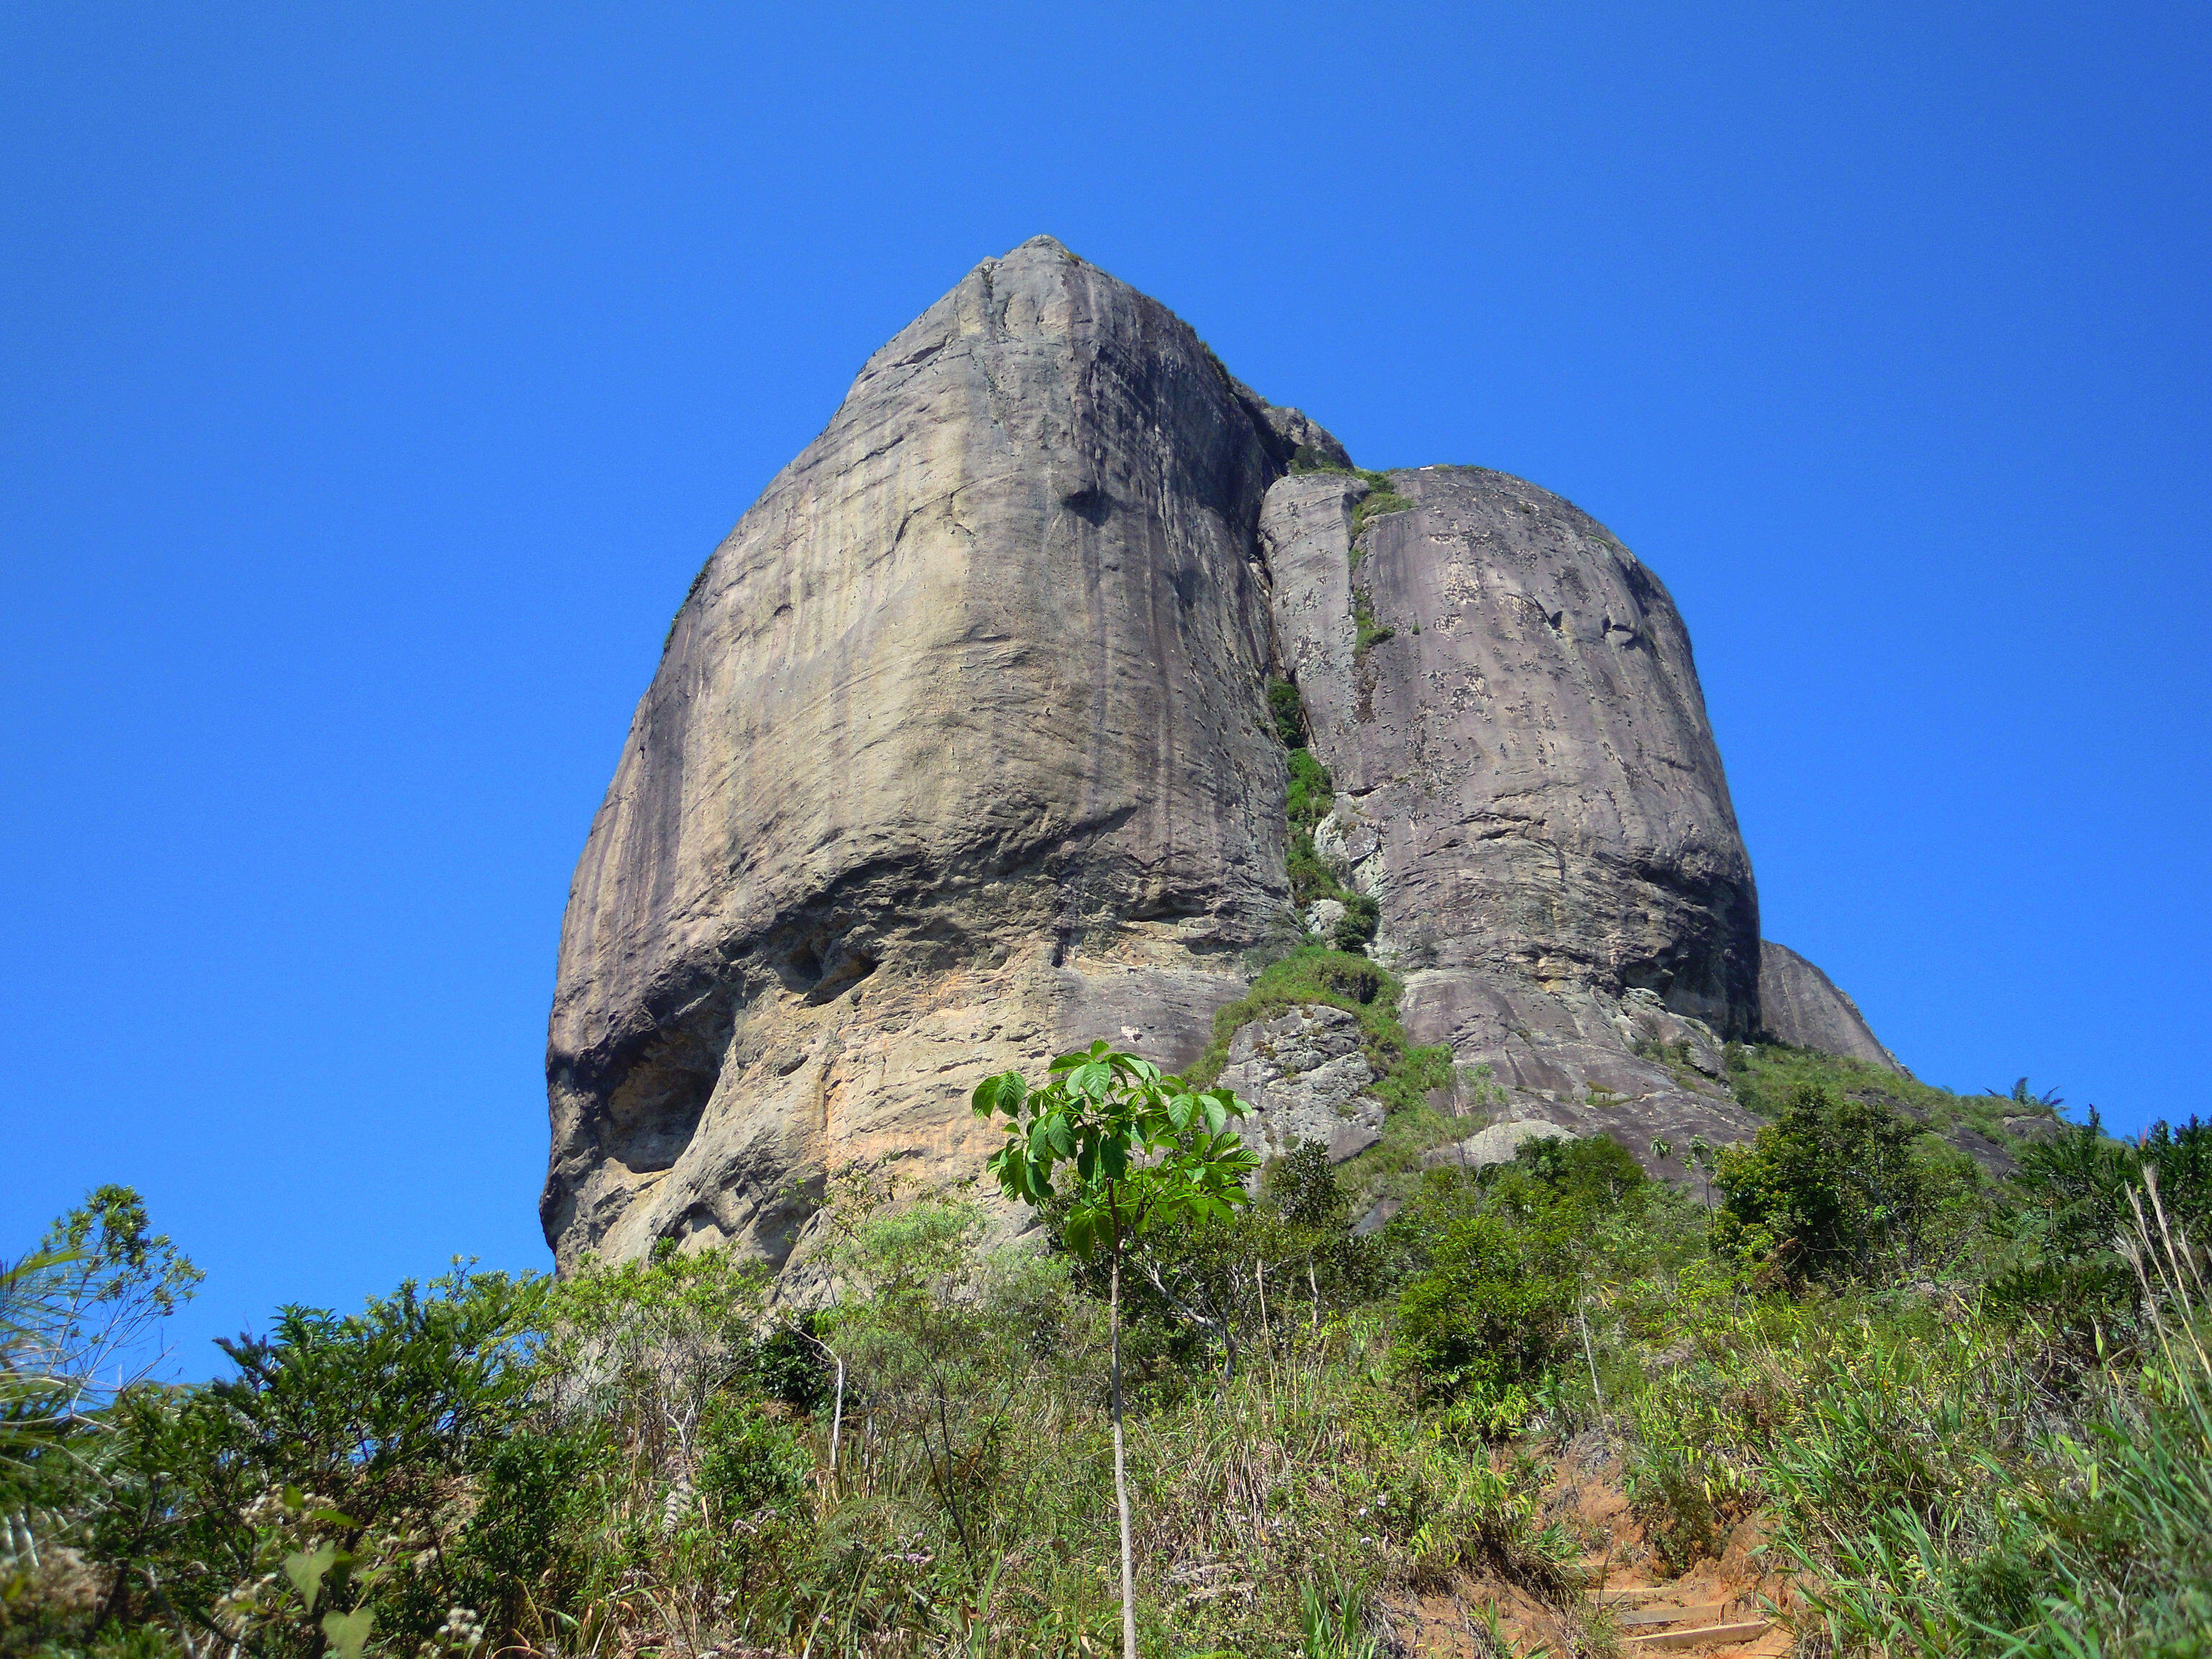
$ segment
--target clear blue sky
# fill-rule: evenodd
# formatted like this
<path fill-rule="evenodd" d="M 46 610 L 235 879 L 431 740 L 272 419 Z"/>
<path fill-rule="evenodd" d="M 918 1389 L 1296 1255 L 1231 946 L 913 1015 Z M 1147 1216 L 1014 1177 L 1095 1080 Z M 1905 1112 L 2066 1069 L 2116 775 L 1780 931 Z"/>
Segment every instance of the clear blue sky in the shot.
<path fill-rule="evenodd" d="M 775 469 L 820 428 L 866 356 L 983 258 L 1043 230 L 1176 308 L 1251 385 L 1328 423 L 1366 465 L 1470 461 L 1527 475 L 1595 513 L 1664 576 L 1688 620 L 1772 936 L 1826 966 L 1923 1077 L 1971 1090 L 2027 1075 L 2125 1127 L 2203 1109 L 2212 443 L 2212 31 L 2204 6 L 811 8 L 46 5 L 0 12 L 0 1255 L 98 1181 L 131 1182 L 211 1278 L 173 1334 L 204 1372 L 209 1334 L 260 1323 L 284 1299 L 347 1305 L 459 1253 L 538 1267 L 544 1021 L 566 884 L 669 619 L 698 565 Z"/>

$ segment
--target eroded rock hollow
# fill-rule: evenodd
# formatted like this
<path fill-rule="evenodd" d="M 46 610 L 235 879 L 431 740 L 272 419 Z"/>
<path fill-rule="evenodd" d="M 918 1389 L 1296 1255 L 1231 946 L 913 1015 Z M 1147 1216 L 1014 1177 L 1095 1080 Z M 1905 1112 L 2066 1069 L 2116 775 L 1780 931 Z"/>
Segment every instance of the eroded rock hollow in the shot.
<path fill-rule="evenodd" d="M 1103 1036 L 1176 1066 L 1193 1061 L 1259 963 L 1300 934 L 1286 872 L 1286 755 L 1267 704 L 1270 679 L 1294 679 L 1338 797 L 1317 842 L 1382 915 L 1373 954 L 1404 978 L 1407 1026 L 1486 1079 L 1460 1111 L 1613 1133 L 1644 1157 L 1651 1134 L 1740 1130 L 1719 1074 L 1719 1042 L 1760 1029 L 1758 902 L 1680 619 L 1658 580 L 1594 521 L 1534 485 L 1469 467 L 1390 473 L 1390 504 L 1353 543 L 1354 512 L 1376 489 L 1324 429 L 1249 391 L 1164 307 L 1042 237 L 978 267 L 867 362 L 824 433 L 778 475 L 706 564 L 679 611 L 578 866 L 564 922 L 547 1059 L 553 1146 L 541 1217 L 559 1261 L 639 1253 L 663 1237 L 788 1256 L 836 1164 L 889 1162 L 924 1187 L 971 1176 L 995 1136 L 965 1105 L 977 1079 Z M 1339 1152 L 1366 1145 L 1372 1101 L 1337 1101 Z M 1299 1051 L 1350 1077 L 1323 1016 Z M 1273 1078 L 1310 1109 L 1320 1083 Z"/>

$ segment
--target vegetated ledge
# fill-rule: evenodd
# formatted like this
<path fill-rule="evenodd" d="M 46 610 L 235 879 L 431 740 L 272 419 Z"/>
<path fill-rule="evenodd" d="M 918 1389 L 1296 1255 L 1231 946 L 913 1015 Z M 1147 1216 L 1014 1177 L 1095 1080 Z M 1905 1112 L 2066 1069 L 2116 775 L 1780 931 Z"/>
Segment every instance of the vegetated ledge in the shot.
<path fill-rule="evenodd" d="M 1995 1177 L 2011 1173 L 2021 1149 L 2067 1131 L 2055 1098 L 2028 1096 L 2023 1079 L 2010 1096 L 1995 1093 L 1960 1094 L 1850 1058 L 1772 1042 L 1753 1045 L 1730 1045 L 1729 1084 L 1740 1104 L 1763 1121 L 1778 1118 L 1795 1091 L 1803 1086 L 1824 1086 L 1841 1097 L 1888 1104 L 1969 1156 Z"/>
<path fill-rule="evenodd" d="M 1369 488 L 1370 493 L 1354 506 L 1350 540 L 1356 544 L 1369 520 L 1387 514 L 1412 509 L 1417 503 L 1393 490 L 1388 471 L 1335 465 L 1307 459 L 1309 452 L 1302 448 L 1289 469 L 1294 474 L 1333 473 L 1360 478 Z M 1359 556 L 1355 544 L 1351 561 L 1356 567 Z"/>
<path fill-rule="evenodd" d="M 1370 486 L 1370 493 L 1354 505 L 1350 533 L 1350 562 L 1355 568 L 1364 555 L 1359 542 L 1370 520 L 1389 514 L 1412 509 L 1417 503 L 1392 489 L 1387 473 L 1361 470 L 1356 474 Z"/>
<path fill-rule="evenodd" d="M 1294 684 L 1279 680 L 1268 683 L 1267 696 L 1278 736 L 1285 746 L 1288 776 L 1286 796 L 1286 875 L 1303 931 L 1304 910 L 1317 900 L 1331 899 L 1343 906 L 1346 914 L 1326 942 L 1344 951 L 1358 954 L 1375 939 L 1381 915 L 1378 902 L 1346 884 L 1316 850 L 1313 833 L 1334 806 L 1333 777 L 1309 746 L 1302 697 Z"/>
<path fill-rule="evenodd" d="M 1317 945 L 1304 945 L 1263 969 L 1245 996 L 1216 1012 L 1212 1042 L 1187 1074 L 1195 1084 L 1210 1085 L 1223 1072 L 1235 1033 L 1243 1026 L 1307 1004 L 1342 1008 L 1358 1019 L 1368 1061 L 1382 1074 L 1366 1091 L 1383 1103 L 1382 1139 L 1345 1164 L 1339 1174 L 1359 1212 L 1408 1186 L 1419 1172 L 1421 1153 L 1468 1132 L 1468 1120 L 1449 1115 L 1431 1103 L 1430 1093 L 1454 1084 L 1454 1054 L 1448 1044 L 1413 1045 L 1397 1016 L 1403 982 L 1370 959 Z M 1486 1068 L 1477 1068 L 1465 1081 L 1481 1099 L 1490 1092 Z"/>

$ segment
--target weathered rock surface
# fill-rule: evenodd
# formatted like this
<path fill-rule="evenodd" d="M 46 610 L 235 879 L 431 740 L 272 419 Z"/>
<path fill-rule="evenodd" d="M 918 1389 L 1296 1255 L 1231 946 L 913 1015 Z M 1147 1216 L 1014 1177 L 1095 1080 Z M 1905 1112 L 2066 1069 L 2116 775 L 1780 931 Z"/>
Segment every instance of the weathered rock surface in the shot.
<path fill-rule="evenodd" d="M 1765 1034 L 1776 1041 L 1876 1064 L 1904 1075 L 1911 1075 L 1875 1036 L 1854 1001 L 1816 965 L 1788 947 L 1764 939 L 1760 947 L 1760 1004 Z"/>
<path fill-rule="evenodd" d="M 1373 519 L 1354 570 L 1349 531 L 1361 479 L 1340 445 L 1298 410 L 1272 406 L 1228 376 L 1189 328 L 1158 304 L 1042 237 L 979 267 L 868 362 L 824 433 L 774 479 L 704 568 L 678 616 L 578 866 L 565 921 L 547 1057 L 553 1148 L 541 1213 L 561 1264 L 675 1240 L 736 1243 L 779 1262 L 800 1242 L 828 1170 L 850 1159 L 891 1164 L 923 1187 L 970 1177 L 998 1137 L 965 1104 L 976 1079 L 1104 1035 L 1176 1066 L 1202 1050 L 1214 1011 L 1245 989 L 1248 952 L 1297 929 L 1285 872 L 1285 757 L 1266 705 L 1267 679 L 1294 672 L 1340 804 L 1315 842 L 1382 911 L 1375 954 L 1405 976 L 1407 1030 L 1489 1072 L 1459 1107 L 1615 1137 L 1647 1158 L 1650 1138 L 1732 1139 L 1749 1127 L 1717 1079 L 1720 1040 L 1761 1029 L 1756 898 L 1680 621 L 1660 582 L 1596 523 L 1534 485 L 1469 467 L 1391 474 L 1413 508 Z M 1346 1157 L 1380 1130 L 1372 1069 L 1348 1014 L 1309 1007 L 1239 1032 L 1227 1080 L 1259 1104 L 1270 1145 L 1318 1137 Z"/>
<path fill-rule="evenodd" d="M 1268 1157 L 1286 1152 L 1303 1140 L 1317 1140 L 1328 1146 L 1332 1160 L 1341 1162 L 1373 1144 L 1382 1134 L 1384 1108 L 1366 1089 L 1381 1076 L 1366 1055 L 1358 1019 L 1346 1011 L 1323 1005 L 1308 1005 L 1272 1018 L 1246 1024 L 1236 1032 L 1220 1081 L 1256 1109 L 1241 1128 L 1249 1144 L 1265 1145 Z"/>
<path fill-rule="evenodd" d="M 963 1097 L 986 1070 L 1038 1062 L 1079 1038 L 1124 1033 L 1158 1059 L 1187 1062 L 1205 1042 L 1212 1009 L 1242 989 L 1236 952 L 1261 939 L 1284 912 L 1284 758 L 1264 711 L 1270 628 L 1252 534 L 1264 491 L 1291 453 L 1271 412 L 1229 380 L 1189 328 L 1158 304 L 1042 237 L 981 266 L 870 360 L 823 434 L 777 476 L 706 565 L 678 617 L 576 872 L 564 925 L 547 1059 L 554 1146 L 541 1213 L 559 1261 L 640 1251 L 659 1237 L 735 1240 L 781 1260 L 830 1166 L 847 1158 L 899 1159 L 923 1182 L 971 1174 L 994 1133 L 969 1120 Z"/>
<path fill-rule="evenodd" d="M 1528 981 L 1655 990 L 1669 1007 L 1739 1037 L 1756 1030 L 1759 974 L 1755 893 L 1683 626 L 1662 583 L 1595 521 L 1539 487 L 1480 468 L 1436 467 L 1390 474 L 1391 488 L 1415 505 L 1370 521 L 1356 571 L 1349 560 L 1350 513 L 1367 486 L 1340 473 L 1292 476 L 1273 487 L 1262 514 L 1280 648 L 1304 695 L 1315 746 L 1356 822 L 1373 830 L 1376 850 L 1357 866 L 1383 884 L 1386 935 L 1413 964 L 1510 971 Z M 1357 649 L 1356 606 L 1394 632 L 1363 653 Z"/>
<path fill-rule="evenodd" d="M 1289 476 L 1270 489 L 1261 517 L 1279 651 L 1300 688 L 1314 750 L 1334 777 L 1339 804 L 1315 836 L 1316 850 L 1382 908 L 1376 954 L 1406 975 L 1405 1021 L 1415 1042 L 1449 1042 L 1462 1066 L 1486 1066 L 1516 1103 L 1577 1133 L 1604 1127 L 1653 1167 L 1652 1138 L 1736 1139 L 1751 1126 L 1723 1087 L 1684 1078 L 1722 1074 L 1716 1035 L 1749 1036 L 1759 1027 L 1756 896 L 1681 621 L 1662 585 L 1600 525 L 1545 489 L 1481 468 L 1432 467 L 1388 475 L 1411 507 L 1370 518 L 1354 560 L 1352 510 L 1370 491 L 1360 477 L 1328 472 Z"/>

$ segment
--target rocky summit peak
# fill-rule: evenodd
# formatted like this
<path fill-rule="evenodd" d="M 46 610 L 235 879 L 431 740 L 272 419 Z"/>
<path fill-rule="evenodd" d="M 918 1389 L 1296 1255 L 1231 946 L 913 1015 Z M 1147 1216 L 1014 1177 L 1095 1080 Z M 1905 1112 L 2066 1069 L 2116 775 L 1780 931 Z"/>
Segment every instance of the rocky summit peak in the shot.
<path fill-rule="evenodd" d="M 1762 975 L 1756 896 L 1680 619 L 1660 580 L 1570 503 L 1501 474 L 1455 467 L 1394 472 L 1380 492 L 1325 428 L 1243 386 L 1166 307 L 1040 235 L 975 270 L 869 360 L 825 430 L 774 479 L 702 568 L 677 617 L 577 869 L 564 922 L 547 1059 L 553 1146 L 542 1218 L 560 1261 L 730 1240 L 780 1263 L 805 1242 L 828 1170 L 850 1161 L 892 1162 L 923 1184 L 972 1176 L 995 1137 L 966 1109 L 975 1081 L 1104 1035 L 1174 1067 L 1192 1064 L 1259 965 L 1352 912 L 1371 915 L 1353 945 L 1400 978 L 1407 1038 L 1450 1045 L 1461 1080 L 1435 1097 L 1455 1110 L 1614 1133 L 1641 1157 L 1655 1134 L 1729 1138 L 1745 1122 L 1716 1077 L 1723 1041 L 1759 1030 Z M 1340 1155 L 1373 1138 L 1372 1079 L 1316 1038 L 1307 1070 L 1231 1045 L 1271 1146 L 1320 1113 Z M 1292 823 L 1282 690 L 1294 685 L 1295 727 L 1334 791 Z"/>

